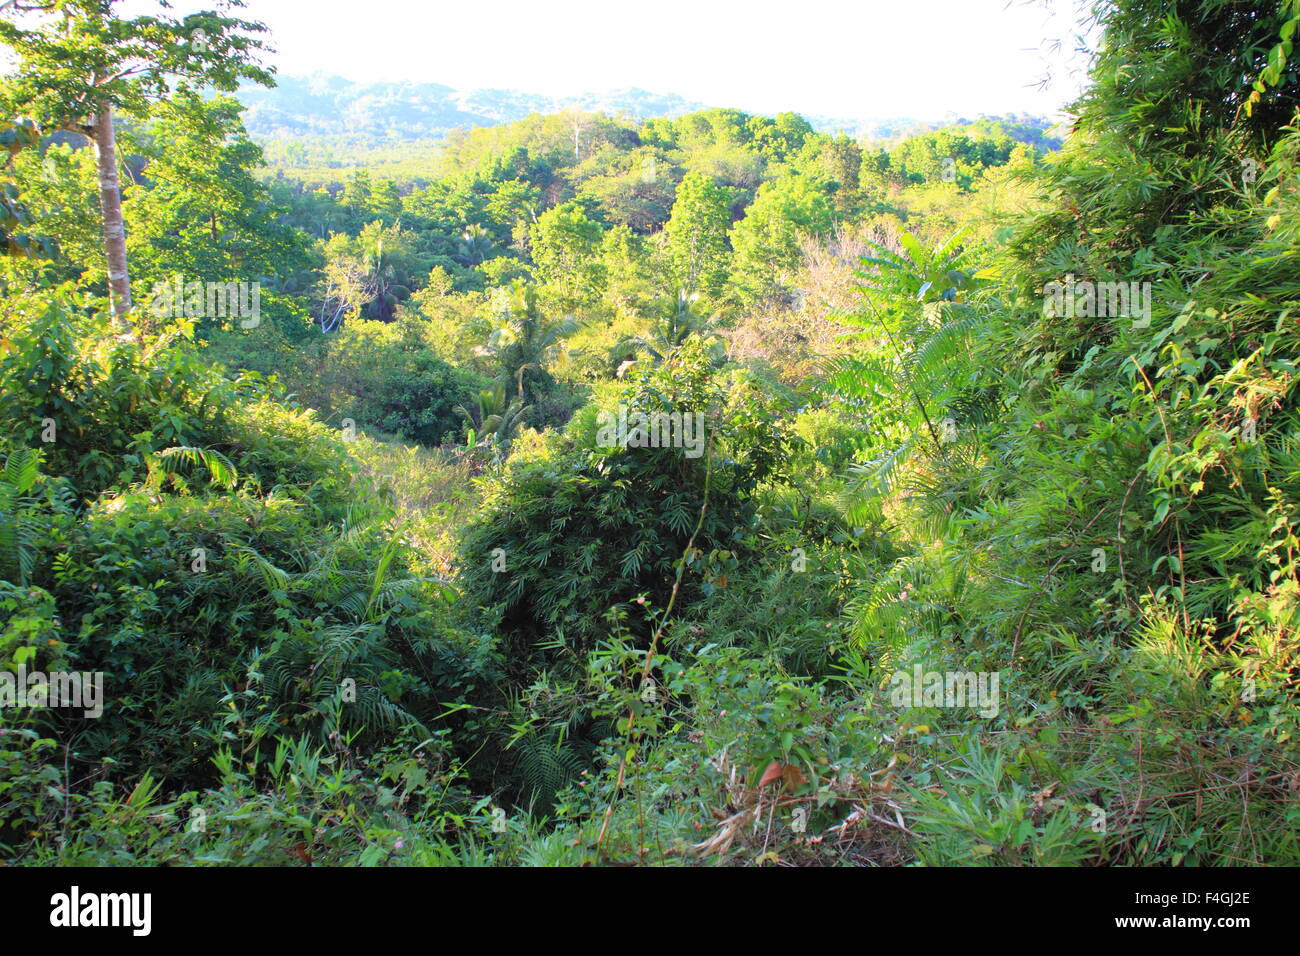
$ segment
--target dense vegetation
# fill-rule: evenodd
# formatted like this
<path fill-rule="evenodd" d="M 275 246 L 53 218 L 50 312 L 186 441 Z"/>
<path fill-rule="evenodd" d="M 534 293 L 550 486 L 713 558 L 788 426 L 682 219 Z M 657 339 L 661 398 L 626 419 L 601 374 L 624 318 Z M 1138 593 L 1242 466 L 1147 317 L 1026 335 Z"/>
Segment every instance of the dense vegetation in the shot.
<path fill-rule="evenodd" d="M 714 109 L 643 120 L 575 110 L 458 132 L 409 163 L 345 169 L 301 151 L 270 167 L 229 94 L 242 82 L 267 83 L 260 25 L 219 14 L 125 19 L 108 0 L 63 0 L 58 18 L 0 8 L 0 38 L 17 60 L 0 85 L 0 147 L 0 669 L 103 675 L 102 715 L 80 707 L 0 706 L 0 862 L 20 864 L 715 864 L 1178 865 L 1300 862 L 1300 763 L 1296 754 L 1300 596 L 1300 426 L 1293 396 L 1300 310 L 1300 85 L 1292 50 L 1300 3 L 1114 0 L 1094 6 L 1103 41 L 1063 145 L 1032 121 L 979 119 L 876 141 L 820 132 L 802 117 Z"/>

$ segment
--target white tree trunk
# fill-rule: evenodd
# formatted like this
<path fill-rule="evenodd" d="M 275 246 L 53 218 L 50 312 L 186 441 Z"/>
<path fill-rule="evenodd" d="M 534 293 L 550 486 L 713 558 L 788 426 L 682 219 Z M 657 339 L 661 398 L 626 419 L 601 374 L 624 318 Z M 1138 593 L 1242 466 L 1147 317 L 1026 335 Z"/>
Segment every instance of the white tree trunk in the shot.
<path fill-rule="evenodd" d="M 104 247 L 110 292 L 115 319 L 126 328 L 130 327 L 128 316 L 132 306 L 120 185 L 116 159 L 116 149 L 111 106 L 104 104 L 92 119 L 94 134 L 92 139 L 97 164 L 103 225 Z"/>

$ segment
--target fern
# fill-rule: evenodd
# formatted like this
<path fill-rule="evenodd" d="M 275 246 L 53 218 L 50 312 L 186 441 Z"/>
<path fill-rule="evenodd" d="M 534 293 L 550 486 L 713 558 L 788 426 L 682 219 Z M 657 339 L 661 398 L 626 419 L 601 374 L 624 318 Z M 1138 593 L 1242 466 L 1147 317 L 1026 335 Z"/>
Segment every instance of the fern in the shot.
<path fill-rule="evenodd" d="M 213 482 L 220 487 L 233 488 L 238 480 L 238 471 L 227 457 L 216 450 L 191 446 L 177 446 L 158 451 L 149 457 L 146 487 L 159 488 L 167 477 L 182 474 L 181 465 L 205 468 Z"/>
<path fill-rule="evenodd" d="M 35 572 L 41 530 L 46 521 L 42 515 L 39 501 L 32 493 L 40 475 L 41 453 L 36 450 L 24 448 L 14 450 L 7 456 L 4 469 L 0 474 L 0 579 L 9 580 L 26 587 Z"/>

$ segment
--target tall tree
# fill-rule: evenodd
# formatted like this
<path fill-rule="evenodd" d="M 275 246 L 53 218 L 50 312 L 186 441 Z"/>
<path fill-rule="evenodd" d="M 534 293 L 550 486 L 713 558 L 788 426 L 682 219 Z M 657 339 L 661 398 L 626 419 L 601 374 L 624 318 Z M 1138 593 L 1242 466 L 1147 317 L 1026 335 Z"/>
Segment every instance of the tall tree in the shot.
<path fill-rule="evenodd" d="M 693 172 L 685 176 L 678 188 L 671 216 L 665 228 L 673 279 L 676 284 L 690 291 L 700 291 L 711 297 L 717 297 L 724 287 L 729 269 L 729 246 L 727 236 L 731 223 L 729 190 L 715 185 L 711 178 L 701 173 Z"/>
<path fill-rule="evenodd" d="M 262 163 L 262 149 L 248 137 L 240 117 L 241 105 L 233 98 L 222 96 L 207 99 L 186 90 L 159 105 L 146 144 L 139 149 L 148 159 L 142 175 L 147 189 L 132 189 L 124 205 L 129 232 L 128 249 L 136 284 L 180 275 L 208 281 L 259 280 L 265 284 L 269 277 L 291 277 L 308 267 L 305 235 L 278 220 L 281 210 L 272 205 L 268 190 L 254 175 Z"/>
<path fill-rule="evenodd" d="M 785 293 L 793 284 L 801 262 L 800 242 L 804 237 L 824 235 L 832 224 L 832 210 L 824 191 L 824 185 L 805 176 L 788 176 L 764 184 L 742 220 L 731 231 L 731 241 L 734 252 L 732 282 L 742 304 Z"/>
<path fill-rule="evenodd" d="M 65 129 L 86 136 L 95 151 L 103 225 L 103 244 L 114 314 L 123 326 L 131 309 L 131 293 L 114 124 L 116 111 L 138 119 L 148 118 L 152 105 L 177 86 L 210 86 L 229 93 L 245 78 L 269 85 L 272 76 L 253 59 L 263 45 L 254 34 L 266 31 L 264 25 L 226 15 L 229 10 L 244 6 L 243 0 L 217 0 L 218 9 L 178 18 L 162 15 L 122 18 L 113 13 L 117 0 L 0 0 L 0 42 L 12 49 L 17 66 L 4 91 L 5 105 L 15 114 L 28 114 L 45 134 Z"/>
<path fill-rule="evenodd" d="M 597 299 L 604 288 L 604 276 L 599 257 L 603 229 L 600 224 L 590 219 L 578 203 L 569 203 L 547 210 L 530 229 L 532 255 L 538 275 L 554 294 L 564 310 L 574 309 Z"/>

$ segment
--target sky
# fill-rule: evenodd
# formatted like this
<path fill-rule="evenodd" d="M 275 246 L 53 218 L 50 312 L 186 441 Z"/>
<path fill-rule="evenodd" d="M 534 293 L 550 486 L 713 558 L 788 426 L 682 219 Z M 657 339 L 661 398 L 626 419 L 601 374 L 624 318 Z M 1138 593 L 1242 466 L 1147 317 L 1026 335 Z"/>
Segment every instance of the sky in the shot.
<path fill-rule="evenodd" d="M 786 110 L 821 116 L 854 119 L 896 117 L 924 119 L 1016 112 L 1053 116 L 1079 92 L 1083 59 L 1076 53 L 1077 0 L 753 0 L 744 4 L 729 0 L 493 0 L 489 3 L 418 0 L 248 0 L 242 16 L 268 24 L 276 53 L 268 59 L 282 74 L 301 75 L 321 71 L 354 80 L 436 82 L 460 89 L 501 88 L 559 97 L 635 87 L 657 93 L 675 93 L 691 101 L 770 114 Z M 212 6 L 208 3 L 172 0 L 176 14 Z M 123 12 L 156 9 L 151 0 L 125 0 Z"/>

